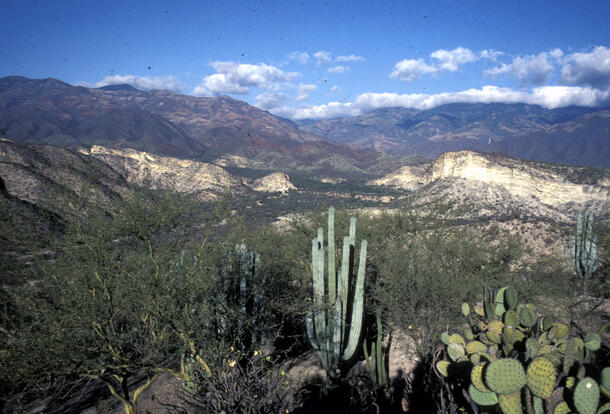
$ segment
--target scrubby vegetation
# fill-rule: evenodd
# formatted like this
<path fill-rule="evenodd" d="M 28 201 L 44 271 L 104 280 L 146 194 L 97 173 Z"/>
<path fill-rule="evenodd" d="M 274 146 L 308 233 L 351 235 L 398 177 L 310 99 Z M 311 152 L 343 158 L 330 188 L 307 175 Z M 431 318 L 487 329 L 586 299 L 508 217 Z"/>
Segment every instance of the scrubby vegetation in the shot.
<path fill-rule="evenodd" d="M 10 215 L 11 205 L 3 205 L 4 229 L 20 230 L 29 242 L 21 247 L 36 252 L 44 247 L 49 253 L 18 260 L 19 250 L 3 262 L 0 324 L 0 390 L 5 411 L 25 411 L 46 396 L 46 412 L 69 412 L 62 402 L 91 384 L 103 384 L 99 399 L 109 394 L 129 413 L 137 412 L 138 399 L 160 376 L 170 374 L 179 382 L 175 411 L 242 413 L 369 412 L 481 412 L 478 396 L 467 398 L 469 387 L 466 377 L 438 374 L 467 359 L 473 367 L 511 358 L 573 377 L 578 389 L 578 366 L 565 362 L 566 348 L 599 371 L 602 367 L 585 350 L 594 351 L 585 335 L 582 348 L 574 345 L 582 330 L 593 331 L 599 306 L 608 296 L 608 231 L 602 224 L 590 227 L 597 235 L 599 264 L 588 279 L 589 306 L 582 313 L 566 314 L 565 324 L 548 326 L 533 316 L 524 323 L 512 295 L 541 306 L 575 303 L 582 283 L 559 258 L 535 263 L 523 260 L 525 247 L 496 226 L 485 230 L 454 220 L 455 207 L 436 202 L 422 205 L 397 204 L 394 212 L 375 215 L 357 214 L 358 240 L 367 240 L 358 250 L 349 223 L 353 213 L 338 208 L 331 221 L 326 210 L 308 214 L 280 231 L 256 225 L 228 208 L 228 203 L 202 203 L 185 196 L 166 192 L 137 190 L 124 200 L 92 203 L 84 195 L 63 218 L 53 217 L 38 241 L 34 227 L 20 215 Z M 409 349 L 417 368 L 397 376 L 389 371 L 392 349 Z M 460 303 L 476 300 L 483 284 L 492 289 L 513 286 L 502 298 L 502 306 L 488 294 L 482 304 L 460 309 Z M 531 338 L 560 352 L 533 353 L 522 341 Z M 317 361 L 306 377 L 295 375 L 305 359 Z M 459 338 L 440 334 L 464 330 L 463 311 L 471 329 Z M 569 330 L 563 335 L 550 334 L 554 326 Z M 601 336 L 595 351 L 608 352 Z M 347 279 L 335 278 L 342 265 Z M 547 362 L 535 362 L 545 355 L 556 355 Z M 336 241 L 329 228 L 333 234 L 351 236 Z M 469 352 L 484 345 L 486 351 Z M 528 394 L 532 405 L 540 404 Z M 491 327 L 504 323 L 499 331 Z"/>

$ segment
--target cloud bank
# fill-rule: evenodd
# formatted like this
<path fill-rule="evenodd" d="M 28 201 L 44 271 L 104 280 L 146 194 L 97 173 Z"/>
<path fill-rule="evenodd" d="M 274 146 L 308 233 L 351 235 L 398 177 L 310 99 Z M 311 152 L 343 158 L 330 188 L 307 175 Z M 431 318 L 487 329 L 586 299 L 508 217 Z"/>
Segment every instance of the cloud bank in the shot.
<path fill-rule="evenodd" d="M 435 94 L 405 94 L 368 92 L 361 94 L 352 102 L 331 102 L 327 104 L 296 108 L 284 106 L 271 109 L 274 114 L 296 120 L 303 119 L 324 119 L 358 115 L 374 109 L 385 107 L 403 107 L 424 110 L 451 103 L 505 103 L 509 104 L 520 103 L 539 105 L 550 109 L 572 105 L 585 106 L 599 106 L 610 103 L 610 90 L 600 90 L 589 87 L 565 86 L 544 86 L 535 88 L 529 92 L 494 86 L 485 86 L 479 89 L 471 89 L 455 92 L 447 92 Z"/>
<path fill-rule="evenodd" d="M 122 84 L 127 84 L 137 89 L 144 90 L 166 90 L 178 92 L 182 89 L 182 84 L 178 79 L 172 76 L 164 77 L 144 77 L 132 75 L 114 75 L 105 77 L 102 81 L 96 83 L 92 86 L 97 88 L 109 85 Z"/>
<path fill-rule="evenodd" d="M 256 87 L 268 90 L 276 90 L 280 88 L 282 82 L 288 82 L 302 75 L 297 72 L 285 72 L 274 66 L 262 63 L 258 64 L 241 64 L 229 61 L 216 61 L 209 64 L 218 72 L 204 78 L 201 84 L 197 86 L 193 89 L 192 94 L 196 96 L 217 96 L 223 94 L 232 94 L 245 95 L 250 93 L 250 87 Z"/>
<path fill-rule="evenodd" d="M 417 79 L 422 75 L 445 71 L 453 72 L 458 70 L 461 65 L 479 60 L 479 56 L 476 55 L 468 48 L 459 47 L 452 50 L 439 49 L 429 55 L 435 61 L 431 63 L 427 63 L 422 59 L 405 59 L 396 63 L 393 71 L 389 74 L 390 78 L 397 79 L 407 82 L 411 82 Z M 499 52 L 491 51 L 484 51 L 486 57 L 492 57 Z"/>

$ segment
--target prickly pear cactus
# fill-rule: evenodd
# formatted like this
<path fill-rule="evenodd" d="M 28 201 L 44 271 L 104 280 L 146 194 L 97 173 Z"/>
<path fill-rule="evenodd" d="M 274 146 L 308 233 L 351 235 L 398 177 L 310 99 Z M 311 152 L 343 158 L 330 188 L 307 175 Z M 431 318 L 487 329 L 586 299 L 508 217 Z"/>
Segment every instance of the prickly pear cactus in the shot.
<path fill-rule="evenodd" d="M 442 349 L 436 365 L 438 375 L 446 379 L 469 400 L 472 407 L 498 407 L 503 414 L 534 414 L 557 413 L 601 414 L 610 410 L 610 369 L 592 365 L 595 352 L 601 348 L 601 333 L 591 332 L 586 334 L 575 332 L 567 325 L 548 316 L 538 316 L 532 304 L 519 304 L 514 289 L 506 287 L 494 292 L 484 287 L 484 302 L 472 305 L 462 304 L 462 313 L 466 316 L 469 327 L 464 331 L 466 339 L 460 334 L 445 332 L 441 333 Z M 585 378 L 585 372 L 601 372 L 599 381 L 589 377 Z"/>

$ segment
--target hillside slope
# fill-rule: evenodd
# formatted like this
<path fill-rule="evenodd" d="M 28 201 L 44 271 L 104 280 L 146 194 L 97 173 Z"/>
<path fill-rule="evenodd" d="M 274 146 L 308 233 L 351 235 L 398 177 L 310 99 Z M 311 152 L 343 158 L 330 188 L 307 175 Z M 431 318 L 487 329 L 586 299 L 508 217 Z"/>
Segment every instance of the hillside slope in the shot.
<path fill-rule="evenodd" d="M 355 117 L 317 121 L 300 121 L 301 128 L 333 142 L 339 142 L 361 148 L 371 148 L 397 155 L 408 153 L 434 158 L 447 151 L 457 151 L 466 149 L 489 152 L 504 152 L 511 156 L 549 162 L 610 167 L 610 109 L 603 108 L 570 107 L 548 110 L 538 106 L 522 104 L 450 104 L 423 111 L 403 108 L 383 108 Z"/>

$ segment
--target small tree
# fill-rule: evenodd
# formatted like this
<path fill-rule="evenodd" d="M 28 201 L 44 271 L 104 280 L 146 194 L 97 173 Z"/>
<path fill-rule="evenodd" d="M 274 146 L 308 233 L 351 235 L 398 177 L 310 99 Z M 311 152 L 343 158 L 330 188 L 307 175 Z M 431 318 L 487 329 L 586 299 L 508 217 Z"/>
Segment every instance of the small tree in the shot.
<path fill-rule="evenodd" d="M 15 291 L 19 310 L 24 319 L 21 329 L 11 337 L 1 355 L 6 374 L 17 389 L 46 389 L 63 378 L 71 380 L 84 376 L 104 382 L 114 396 L 123 402 L 126 414 L 135 413 L 138 396 L 162 373 L 167 372 L 185 378 L 184 359 L 190 355 L 205 366 L 205 362 L 198 350 L 205 349 L 209 336 L 207 325 L 209 320 L 208 295 L 212 292 L 205 239 L 178 247 L 176 243 L 183 239 L 195 207 L 203 207 L 175 194 L 139 192 L 126 203 L 112 207 L 112 215 L 91 206 L 68 222 L 65 235 L 55 244 L 58 260 L 42 265 L 40 279 Z M 130 395 L 129 381 L 134 375 L 145 376 L 145 382 Z"/>

